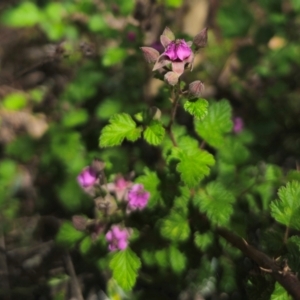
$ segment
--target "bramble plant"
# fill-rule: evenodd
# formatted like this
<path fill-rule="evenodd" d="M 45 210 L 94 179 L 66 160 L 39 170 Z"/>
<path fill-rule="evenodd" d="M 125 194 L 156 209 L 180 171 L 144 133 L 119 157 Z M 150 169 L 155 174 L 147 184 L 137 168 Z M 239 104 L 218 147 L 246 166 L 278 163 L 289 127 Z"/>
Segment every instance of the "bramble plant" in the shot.
<path fill-rule="evenodd" d="M 151 300 L 155 299 L 258 300 L 282 300 L 299 299 L 300 249 L 299 231 L 300 227 L 300 137 L 300 107 L 299 86 L 300 60 L 299 1 L 258 0 L 254 1 L 209 1 L 159 0 L 81 0 L 75 1 L 24 0 L 1 2 L 0 24 L 0 149 L 0 299 L 118 299 Z"/>
<path fill-rule="evenodd" d="M 90 235 L 102 246 L 98 261 L 100 268 L 112 270 L 112 278 L 108 286 L 116 285 L 127 293 L 137 286 L 137 293 L 142 300 L 145 291 L 138 289 L 148 285 L 159 288 L 161 280 L 165 286 L 175 282 L 179 290 L 191 287 L 186 277 L 201 283 L 198 288 L 202 294 L 209 296 L 217 284 L 225 291 L 231 292 L 239 282 L 231 265 L 240 263 L 252 272 L 243 283 L 252 299 L 259 299 L 263 294 L 271 299 L 290 299 L 290 295 L 300 300 L 300 284 L 297 278 L 300 264 L 299 256 L 300 240 L 296 233 L 300 228 L 300 185 L 298 172 L 283 173 L 276 165 L 251 165 L 248 146 L 252 138 L 242 118 L 233 116 L 228 100 L 208 101 L 200 97 L 205 85 L 199 80 L 189 83 L 184 81 L 184 73 L 192 70 L 195 54 L 207 44 L 207 29 L 203 29 L 191 42 L 176 38 L 170 29 L 166 28 L 160 38 L 164 51 L 160 53 L 152 47 L 141 47 L 145 60 L 153 65 L 153 71 L 156 77 L 164 81 L 169 91 L 169 110 L 154 106 L 131 115 L 127 113 L 114 114 L 109 120 L 109 124 L 102 128 L 99 141 L 100 148 L 118 146 L 125 142 L 136 142 L 140 140 L 156 148 L 160 156 L 160 161 L 155 168 L 145 168 L 143 174 L 116 174 L 108 179 L 105 173 L 105 163 L 95 159 L 90 166 L 84 168 L 78 177 L 78 182 L 84 192 L 94 198 L 94 219 L 79 214 L 73 217 L 74 232 L 66 222 L 58 232 L 57 241 L 63 241 L 69 234 L 74 244 L 78 243 L 83 255 L 88 255 L 93 246 L 89 239 Z M 177 121 L 176 116 L 179 108 L 184 110 L 193 117 L 193 133 Z M 219 272 L 219 281 L 202 282 L 200 281 Z M 272 199 L 273 191 L 279 188 L 277 200 Z M 261 202 L 257 200 L 256 195 L 261 195 Z"/>

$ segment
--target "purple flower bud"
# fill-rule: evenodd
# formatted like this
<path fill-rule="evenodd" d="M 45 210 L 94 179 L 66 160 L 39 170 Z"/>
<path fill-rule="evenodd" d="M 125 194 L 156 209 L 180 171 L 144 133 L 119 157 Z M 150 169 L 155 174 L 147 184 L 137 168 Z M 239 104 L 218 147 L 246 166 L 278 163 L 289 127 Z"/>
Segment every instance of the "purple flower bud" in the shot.
<path fill-rule="evenodd" d="M 111 227 L 111 229 L 106 234 L 106 240 L 108 241 L 109 245 L 108 247 L 110 251 L 121 250 L 123 250 L 127 248 L 128 244 L 129 233 L 127 229 L 126 228 L 122 229 L 120 226 L 116 225 L 115 225 Z"/>
<path fill-rule="evenodd" d="M 145 190 L 143 185 L 141 184 L 134 184 L 130 190 L 129 190 L 127 198 L 128 198 L 128 209 L 129 211 L 140 210 L 144 209 L 146 206 L 150 197 L 150 193 L 146 191 Z"/>
<path fill-rule="evenodd" d="M 192 51 L 189 45 L 182 39 L 181 40 L 177 40 L 173 41 L 169 44 L 168 45 L 165 52 L 163 53 L 167 56 L 168 56 L 171 61 L 175 61 L 177 60 L 182 61 L 187 58 L 192 54 Z"/>
<path fill-rule="evenodd" d="M 83 216 L 77 215 L 76 215 L 72 217 L 72 222 L 75 229 L 79 231 L 84 231 L 86 229 L 87 223 L 87 218 Z"/>
<path fill-rule="evenodd" d="M 140 47 L 140 48 L 143 52 L 144 57 L 145 59 L 148 63 L 152 63 L 156 62 L 159 57 L 159 53 L 156 49 L 149 47 Z"/>
<path fill-rule="evenodd" d="M 173 86 L 177 84 L 178 82 L 179 77 L 178 74 L 175 73 L 175 72 L 169 71 L 171 72 L 167 72 L 164 77 L 165 81 L 170 85 Z"/>
<path fill-rule="evenodd" d="M 78 174 L 77 180 L 80 186 L 83 188 L 91 187 L 92 186 L 97 182 L 98 178 L 98 177 L 94 169 L 89 166 L 88 166 L 84 168 L 79 175 Z"/>
<path fill-rule="evenodd" d="M 244 127 L 244 123 L 242 118 L 240 117 L 236 117 L 236 119 L 235 117 L 233 121 L 234 123 L 233 132 L 236 133 L 241 133 L 239 132 L 243 131 Z"/>
<path fill-rule="evenodd" d="M 200 48 L 205 47 L 207 43 L 207 28 L 204 28 L 203 30 L 194 37 L 193 42 L 197 49 Z"/>
<path fill-rule="evenodd" d="M 204 86 L 202 82 L 198 80 L 195 81 L 189 84 L 189 90 L 188 88 L 189 94 L 189 96 L 192 98 L 196 98 L 200 97 L 204 88 Z"/>
<path fill-rule="evenodd" d="M 133 42 L 136 40 L 136 33 L 132 31 L 130 31 L 127 33 L 127 37 L 128 41 Z"/>

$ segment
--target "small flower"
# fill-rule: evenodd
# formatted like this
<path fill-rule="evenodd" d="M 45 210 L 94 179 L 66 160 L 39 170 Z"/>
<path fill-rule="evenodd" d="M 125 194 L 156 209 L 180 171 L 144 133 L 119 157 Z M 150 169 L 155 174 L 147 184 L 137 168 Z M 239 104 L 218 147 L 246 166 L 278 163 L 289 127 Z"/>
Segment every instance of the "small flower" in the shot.
<path fill-rule="evenodd" d="M 191 49 L 192 42 L 187 42 L 183 39 L 175 39 L 174 35 L 170 29 L 166 27 L 163 33 L 160 38 L 161 43 L 164 48 L 164 51 L 161 55 L 157 50 L 157 46 L 156 49 L 149 47 L 141 47 L 146 61 L 150 63 L 155 62 L 153 69 L 155 71 L 167 66 L 171 64 L 171 70 L 168 66 L 166 73 L 170 71 L 177 73 L 178 77 L 182 75 L 187 64 L 192 64 L 194 57 L 194 55 Z M 174 85 L 174 80 L 169 84 Z"/>
<path fill-rule="evenodd" d="M 169 43 L 164 53 L 167 57 L 168 56 L 171 61 L 182 61 L 189 57 L 192 53 L 192 51 L 190 47 L 185 41 L 186 40 L 177 40 L 170 43 Z"/>
<path fill-rule="evenodd" d="M 115 225 L 111 227 L 111 230 L 106 233 L 106 240 L 108 241 L 109 245 L 108 247 L 110 251 L 121 250 L 123 250 L 127 248 L 128 244 L 129 232 L 126 228 L 122 229 L 120 226 L 116 225 Z"/>
<path fill-rule="evenodd" d="M 128 190 L 132 185 L 132 182 L 127 180 L 121 175 L 117 175 L 116 180 L 115 178 L 114 182 L 110 183 L 107 184 L 107 188 L 109 192 L 113 192 L 116 196 L 116 199 L 120 201 L 123 200 Z"/>
<path fill-rule="evenodd" d="M 240 117 L 236 117 L 235 119 L 234 117 L 233 124 L 234 122 L 233 132 L 236 133 L 241 133 L 239 132 L 243 131 L 244 127 L 244 123 L 242 118 Z"/>
<path fill-rule="evenodd" d="M 79 184 L 82 188 L 87 188 L 92 186 L 97 182 L 98 178 L 97 174 L 93 168 L 89 166 L 88 166 L 84 168 L 79 175 L 78 174 L 77 180 Z"/>
<path fill-rule="evenodd" d="M 129 190 L 127 198 L 128 198 L 128 210 L 131 211 L 137 210 L 141 210 L 146 207 L 147 204 L 150 197 L 150 193 L 146 191 L 145 190 L 143 185 L 141 184 L 134 184 L 130 190 Z"/>

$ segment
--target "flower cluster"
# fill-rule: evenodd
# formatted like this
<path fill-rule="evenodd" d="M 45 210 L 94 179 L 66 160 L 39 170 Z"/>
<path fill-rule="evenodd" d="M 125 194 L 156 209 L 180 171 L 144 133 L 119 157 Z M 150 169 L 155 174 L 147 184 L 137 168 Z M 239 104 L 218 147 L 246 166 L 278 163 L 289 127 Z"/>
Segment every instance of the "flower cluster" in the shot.
<path fill-rule="evenodd" d="M 115 225 L 111 227 L 111 228 L 106 234 L 106 240 L 108 241 L 109 245 L 108 247 L 110 251 L 120 250 L 124 250 L 126 249 L 128 245 L 129 231 L 125 228 L 122 229 L 119 225 Z"/>
<path fill-rule="evenodd" d="M 77 178 L 79 185 L 83 188 L 87 188 L 92 186 L 97 182 L 98 178 L 96 171 L 90 166 L 87 166 L 81 171 Z"/>
<path fill-rule="evenodd" d="M 98 160 L 94 160 L 91 165 L 84 168 L 77 177 L 77 180 L 80 186 L 83 190 L 94 198 L 96 217 L 95 219 L 89 219 L 83 216 L 74 216 L 72 220 L 74 226 L 77 230 L 90 232 L 93 239 L 106 231 L 106 227 L 110 220 L 110 216 L 117 214 L 118 217 L 123 216 L 124 220 L 132 211 L 139 211 L 143 209 L 147 206 L 150 197 L 150 193 L 144 189 L 143 184 L 134 184 L 131 180 L 132 174 L 126 178 L 121 175 L 117 175 L 114 181 L 106 183 L 104 179 L 104 163 Z M 117 225 L 112 225 L 105 235 L 108 244 L 108 248 L 110 251 L 123 250 L 127 248 L 131 230 L 128 228 Z"/>
<path fill-rule="evenodd" d="M 146 191 L 145 190 L 143 185 L 141 184 L 134 184 L 130 190 L 129 190 L 127 198 L 128 200 L 128 209 L 129 211 L 140 210 L 144 209 L 146 206 L 150 197 L 150 193 Z"/>
<path fill-rule="evenodd" d="M 159 70 L 164 76 L 164 78 L 168 84 L 173 85 L 177 84 L 179 78 L 183 73 L 186 68 L 190 66 L 191 70 L 192 69 L 194 58 L 194 54 L 192 50 L 192 45 L 196 51 L 200 48 L 204 47 L 207 42 L 207 28 L 204 29 L 198 34 L 194 37 L 193 41 L 188 41 L 188 42 L 183 39 L 175 39 L 175 35 L 167 26 L 160 38 L 161 43 L 164 48 L 164 51 L 161 55 L 155 48 L 149 47 L 141 47 L 141 49 L 147 62 L 154 63 L 153 71 Z"/>

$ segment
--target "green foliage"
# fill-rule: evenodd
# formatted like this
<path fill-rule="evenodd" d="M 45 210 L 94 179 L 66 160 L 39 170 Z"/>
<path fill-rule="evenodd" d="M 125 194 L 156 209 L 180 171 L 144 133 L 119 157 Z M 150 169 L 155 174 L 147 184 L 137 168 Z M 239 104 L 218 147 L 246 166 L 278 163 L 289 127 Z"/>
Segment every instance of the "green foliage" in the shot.
<path fill-rule="evenodd" d="M 2 104 L 4 108 L 11 110 L 19 110 L 25 107 L 27 103 L 26 95 L 22 93 L 11 93 L 4 98 Z"/>
<path fill-rule="evenodd" d="M 2 17 L 2 20 L 6 25 L 14 27 L 30 27 L 36 25 L 41 19 L 41 14 L 38 8 L 35 4 L 31 2 L 25 1 L 20 4 L 17 8 L 8 10 L 5 13 Z"/>
<path fill-rule="evenodd" d="M 92 246 L 92 240 L 90 236 L 86 236 L 80 243 L 79 247 L 80 251 L 83 255 L 86 255 L 88 253 Z"/>
<path fill-rule="evenodd" d="M 271 296 L 270 300 L 292 300 L 291 296 L 289 296 L 289 295 L 285 289 L 277 282 L 276 282 L 274 291 L 273 292 Z"/>
<path fill-rule="evenodd" d="M 102 58 L 102 62 L 103 66 L 108 67 L 110 67 L 117 64 L 121 62 L 125 59 L 126 55 L 126 51 L 124 49 L 120 48 L 108 48 L 104 54 Z"/>
<path fill-rule="evenodd" d="M 223 226 L 228 224 L 230 220 L 233 210 L 232 204 L 235 202 L 235 198 L 233 194 L 229 191 L 221 184 L 218 182 L 211 182 L 206 186 L 205 190 L 199 189 L 194 199 L 194 204 L 199 208 L 201 212 L 206 213 L 211 222 L 216 225 L 221 225 Z"/>
<path fill-rule="evenodd" d="M 224 138 L 225 134 L 231 131 L 232 129 L 231 112 L 231 108 L 229 102 L 225 100 L 218 102 L 214 102 L 209 105 L 208 112 L 207 116 L 201 121 L 197 120 L 194 121 L 195 127 L 196 132 L 208 143 L 212 146 L 218 148 L 222 147 L 225 141 Z"/>
<path fill-rule="evenodd" d="M 135 141 L 139 138 L 141 134 L 142 128 L 136 126 L 136 124 L 129 114 L 121 113 L 123 114 L 118 114 L 111 117 L 109 121 L 111 124 L 107 125 L 102 129 L 99 142 L 101 147 L 107 147 L 116 146 L 121 144 L 125 138 L 129 141 Z"/>
<path fill-rule="evenodd" d="M 114 253 L 109 264 L 109 266 L 113 273 L 113 277 L 117 282 L 121 288 L 122 288 L 126 291 L 131 290 L 135 284 L 138 270 L 141 266 L 140 260 L 136 254 L 128 247 L 125 251 L 119 251 Z"/>
<path fill-rule="evenodd" d="M 63 125 L 66 127 L 72 127 L 84 124 L 88 119 L 88 114 L 86 110 L 82 109 L 76 109 L 78 110 L 71 111 L 64 116 L 63 121 Z"/>
<path fill-rule="evenodd" d="M 287 262 L 289 267 L 291 268 L 292 272 L 297 273 L 300 271 L 300 237 L 295 235 L 295 236 L 290 237 L 287 242 L 287 246 L 288 252 L 286 255 Z"/>
<path fill-rule="evenodd" d="M 96 113 L 97 117 L 100 119 L 108 119 L 113 115 L 119 113 L 121 110 L 122 105 L 118 99 L 109 98 L 105 98 L 99 105 L 97 108 Z"/>
<path fill-rule="evenodd" d="M 177 8 L 181 6 L 183 1 L 184 0 L 164 0 L 164 4 L 168 7 L 173 8 Z"/>
<path fill-rule="evenodd" d="M 242 2 L 237 0 L 233 0 L 223 6 L 218 12 L 217 17 L 217 21 L 222 31 L 224 36 L 227 37 L 245 36 L 251 24 L 252 20 L 252 16 L 249 11 Z"/>
<path fill-rule="evenodd" d="M 108 28 L 106 23 L 104 19 L 101 15 L 95 14 L 97 15 L 94 15 L 90 16 L 88 23 L 88 28 L 89 26 L 90 31 L 95 32 L 101 32 Z"/>
<path fill-rule="evenodd" d="M 281 187 L 278 192 L 279 200 L 272 202 L 270 206 L 271 212 L 272 217 L 278 222 L 287 226 L 288 227 L 300 230 L 300 201 L 299 203 L 300 195 L 300 183 L 296 181 L 286 183 L 288 184 L 284 187 Z"/>
<path fill-rule="evenodd" d="M 56 236 L 56 242 L 60 245 L 67 248 L 71 248 L 75 246 L 76 242 L 77 243 L 84 238 L 85 234 L 83 232 L 77 231 L 74 227 L 71 222 L 67 221 L 65 221 L 60 227 L 58 234 Z"/>
<path fill-rule="evenodd" d="M 186 217 L 181 215 L 180 213 L 175 212 L 171 212 L 169 216 L 162 220 L 160 228 L 161 235 L 165 238 L 171 240 L 175 242 L 182 242 L 188 239 L 190 235 L 190 229 L 188 221 Z"/>
<path fill-rule="evenodd" d="M 177 160 L 181 161 L 178 164 L 176 169 L 180 174 L 182 180 L 186 185 L 190 187 L 194 187 L 198 185 L 202 179 L 210 173 L 210 166 L 214 165 L 215 161 L 212 155 L 206 151 L 194 148 L 189 151 L 185 151 L 182 149 L 175 148 L 172 152 L 171 158 L 179 159 Z M 187 144 L 190 146 L 190 143 Z"/>
<path fill-rule="evenodd" d="M 169 260 L 171 267 L 175 273 L 179 273 L 180 274 L 186 267 L 187 259 L 185 255 L 181 252 L 174 246 L 171 246 L 169 249 Z"/>
<path fill-rule="evenodd" d="M 162 122 L 160 122 L 156 120 L 152 120 L 147 126 L 143 134 L 144 139 L 151 145 L 157 146 L 158 145 L 162 142 L 163 138 L 164 138 L 165 130 L 161 123 Z"/>
<path fill-rule="evenodd" d="M 208 104 L 207 100 L 203 99 L 200 98 L 195 101 L 192 101 L 186 100 L 183 107 L 184 107 L 184 109 L 197 119 L 200 120 L 201 120 L 207 115 L 208 109 Z"/>
<path fill-rule="evenodd" d="M 144 168 L 144 175 L 142 175 L 136 178 L 136 182 L 142 184 L 147 191 L 150 192 L 150 198 L 148 203 L 147 208 L 151 209 L 152 208 L 159 204 L 161 205 L 163 204 L 160 192 L 159 190 L 160 180 L 155 172 L 153 172 L 146 168 L 145 170 Z"/>
<path fill-rule="evenodd" d="M 148 251 L 144 250 L 142 253 L 143 262 L 148 265 L 151 266 L 157 265 L 157 266 L 162 268 L 165 269 L 169 268 L 173 270 L 176 274 L 179 274 L 186 269 L 187 259 L 185 255 L 176 247 L 178 245 L 174 244 L 176 245 L 172 245 L 168 248 L 166 248 L 154 251 Z"/>
<path fill-rule="evenodd" d="M 194 242 L 197 247 L 203 252 L 207 250 L 210 245 L 211 247 L 212 241 L 213 243 L 213 234 L 210 232 L 206 232 L 208 233 L 201 234 L 198 232 L 196 232 L 194 236 Z"/>

